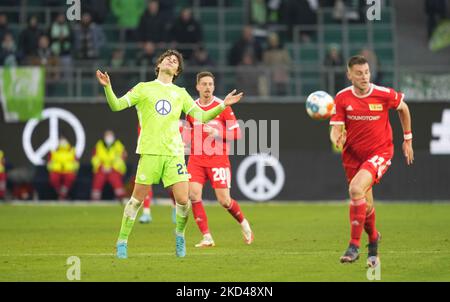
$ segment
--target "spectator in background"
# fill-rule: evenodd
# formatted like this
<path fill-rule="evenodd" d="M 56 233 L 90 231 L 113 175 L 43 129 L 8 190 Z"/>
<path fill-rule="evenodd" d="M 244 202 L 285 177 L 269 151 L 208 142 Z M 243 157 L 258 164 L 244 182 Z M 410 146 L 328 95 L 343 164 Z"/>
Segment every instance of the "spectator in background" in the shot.
<path fill-rule="evenodd" d="M 78 59 L 87 60 L 97 59 L 101 48 L 105 42 L 105 37 L 102 29 L 98 25 L 93 22 L 90 14 L 86 12 L 82 14 L 81 22 L 76 26 L 75 31 L 75 43 L 76 55 Z"/>
<path fill-rule="evenodd" d="M 288 26 L 288 31 L 289 37 L 293 37 L 294 33 L 294 27 L 298 25 L 312 26 L 317 24 L 317 18 L 318 0 L 285 0 L 282 4 L 281 10 L 282 18 L 282 22 Z M 314 30 L 309 29 L 305 29 L 300 32 L 300 38 L 302 42 L 309 42 L 315 34 Z"/>
<path fill-rule="evenodd" d="M 156 48 L 154 43 L 149 41 L 146 41 L 143 46 L 142 51 L 137 57 L 137 62 L 136 62 L 139 67 L 148 67 L 153 66 L 156 62 L 157 57 L 156 56 Z"/>
<path fill-rule="evenodd" d="M 165 20 L 166 23 L 169 27 L 171 23 L 174 20 L 175 16 L 176 0 L 160 0 L 159 3 L 159 8 L 162 19 Z M 170 28 L 166 28 L 167 31 Z"/>
<path fill-rule="evenodd" d="M 138 34 L 140 42 L 145 42 L 150 41 L 156 43 L 163 42 L 165 39 L 165 20 L 161 16 L 159 9 L 159 2 L 155 0 L 151 0 L 148 4 L 147 9 L 141 17 L 138 28 Z"/>
<path fill-rule="evenodd" d="M 59 73 L 56 68 L 59 66 L 59 62 L 58 57 L 53 54 L 50 48 L 50 41 L 47 35 L 42 35 L 39 39 L 37 52 L 36 56 L 30 57 L 29 63 L 32 65 L 47 67 L 50 67 L 50 69 L 47 69 L 46 75 L 47 79 L 52 80 L 57 80 L 59 77 Z"/>
<path fill-rule="evenodd" d="M 215 62 L 211 59 L 207 50 L 203 45 L 199 45 L 194 51 L 191 62 L 191 65 L 196 66 L 214 66 Z"/>
<path fill-rule="evenodd" d="M 324 74 L 326 86 L 329 92 L 334 95 L 339 91 L 345 88 L 346 84 L 346 78 L 344 70 L 345 66 L 344 58 L 343 57 L 340 48 L 338 44 L 333 43 L 329 45 L 327 53 L 324 62 L 325 67 L 327 67 L 328 72 Z M 333 74 L 334 83 L 330 82 L 330 72 Z M 339 71 L 335 70 L 339 68 Z M 334 87 L 334 89 L 331 88 Z"/>
<path fill-rule="evenodd" d="M 24 57 L 25 61 L 28 61 L 29 57 L 36 56 L 38 47 L 39 38 L 42 34 L 41 30 L 39 30 L 38 25 L 38 17 L 33 15 L 29 18 L 27 26 L 21 33 L 19 39 L 19 48 L 22 53 Z"/>
<path fill-rule="evenodd" d="M 125 66 L 125 51 L 122 49 L 120 48 L 113 51 L 109 66 L 110 65 L 113 68 L 119 68 Z"/>
<path fill-rule="evenodd" d="M 4 153 L 1 149 L 0 152 L 0 199 L 3 200 L 5 199 L 6 191 L 6 177 L 5 160 Z"/>
<path fill-rule="evenodd" d="M 89 12 L 91 15 L 94 22 L 98 24 L 103 24 L 110 10 L 109 7 L 109 0 L 82 0 L 81 3 L 81 11 L 84 12 Z"/>
<path fill-rule="evenodd" d="M 156 49 L 155 44 L 152 42 L 145 42 L 143 46 L 142 50 L 137 56 L 136 65 L 137 63 L 138 67 L 143 67 L 145 70 L 147 79 L 152 81 L 155 77 L 155 75 L 153 71 L 153 68 L 149 68 L 156 64 L 157 57 L 158 53 Z"/>
<path fill-rule="evenodd" d="M 366 19 L 365 15 L 366 9 L 366 2 L 363 0 L 335 0 L 333 7 L 333 17 L 336 21 L 341 22 L 344 18 L 349 22 L 356 22 L 363 23 Z"/>
<path fill-rule="evenodd" d="M 17 66 L 20 59 L 20 54 L 17 50 L 16 44 L 14 40 L 13 35 L 10 33 L 6 33 L 3 39 L 3 41 L 1 41 L 0 56 L 0 66 Z"/>
<path fill-rule="evenodd" d="M 264 66 L 269 67 L 271 72 L 270 82 L 274 90 L 271 94 L 280 96 L 281 95 L 288 95 L 289 79 L 289 67 L 291 63 L 291 59 L 287 50 L 282 47 L 280 43 L 278 34 L 274 32 L 269 35 L 268 40 L 268 47 L 266 51 L 264 51 L 263 60 Z"/>
<path fill-rule="evenodd" d="M 4 14 L 0 14 L 0 42 L 3 41 L 5 35 L 8 33 L 12 34 L 11 30 L 9 28 L 8 23 L 8 19 L 6 15 Z"/>
<path fill-rule="evenodd" d="M 254 38 L 253 33 L 253 28 L 247 24 L 243 29 L 241 38 L 233 44 L 229 54 L 229 65 L 235 66 L 241 63 L 244 58 L 244 54 L 248 56 L 248 55 L 252 56 L 251 60 L 257 63 L 261 62 L 262 58 L 262 52 L 263 52 L 261 44 Z"/>
<path fill-rule="evenodd" d="M 12 187 L 11 190 L 11 198 L 14 200 L 30 200 L 34 197 L 35 191 L 33 185 L 33 177 L 34 175 L 33 170 L 26 167 L 18 167 L 12 169 L 8 171 L 8 182 L 10 182 Z"/>
<path fill-rule="evenodd" d="M 76 157 L 75 150 L 65 137 L 60 137 L 57 149 L 52 151 L 49 156 L 47 167 L 49 174 L 49 180 L 50 184 L 55 190 L 58 195 L 58 200 L 66 200 L 68 194 L 74 183 L 79 166 L 78 160 Z"/>
<path fill-rule="evenodd" d="M 95 201 L 100 200 L 104 186 L 106 182 L 110 183 L 114 190 L 114 194 L 119 201 L 126 197 L 123 181 L 123 177 L 126 172 L 126 165 L 125 160 L 127 156 L 127 153 L 123 144 L 115 136 L 114 132 L 110 130 L 105 131 L 103 139 L 98 141 L 96 144 L 91 161 L 94 176 L 92 185 L 91 200 Z"/>
<path fill-rule="evenodd" d="M 360 56 L 361 55 L 367 59 L 369 63 L 371 75 L 372 80 L 373 78 L 373 83 L 377 85 L 381 85 L 383 76 L 381 71 L 380 70 L 381 65 L 379 60 L 376 54 L 371 49 L 367 48 L 363 48 L 360 52 Z"/>
<path fill-rule="evenodd" d="M 279 24 L 280 22 L 280 11 L 283 0 L 267 0 L 267 19 L 268 23 L 273 24 Z"/>
<path fill-rule="evenodd" d="M 259 87 L 260 71 L 254 67 L 257 63 L 253 54 L 251 53 L 244 53 L 241 60 L 240 64 L 235 68 L 236 72 L 236 89 L 239 91 L 244 91 L 247 96 L 256 96 L 260 95 Z"/>
<path fill-rule="evenodd" d="M 121 29 L 121 36 L 120 38 L 122 42 L 126 41 L 131 42 L 137 41 L 136 30 L 139 24 L 140 19 L 145 10 L 146 4 L 146 0 L 111 0 L 111 9 L 113 13 L 118 20 L 118 24 Z"/>
<path fill-rule="evenodd" d="M 251 0 L 250 4 L 251 20 L 252 24 L 260 26 L 265 26 L 267 22 L 267 9 L 266 0 Z"/>
<path fill-rule="evenodd" d="M 113 50 L 109 65 L 112 69 L 110 71 L 110 76 L 113 80 L 114 78 L 115 86 L 118 95 L 125 95 L 129 89 L 129 85 L 128 80 L 131 78 L 126 70 L 121 70 L 122 67 L 126 67 L 125 56 L 125 50 L 121 48 Z"/>
<path fill-rule="evenodd" d="M 435 29 L 439 23 L 441 21 L 445 19 L 447 15 L 447 1 L 445 0 L 426 0 L 425 3 L 425 11 L 427 15 L 427 28 L 428 38 L 430 39 Z"/>
<path fill-rule="evenodd" d="M 170 42 L 175 42 L 176 47 L 183 55 L 186 60 L 190 60 L 193 50 L 197 44 L 202 42 L 203 36 L 201 24 L 194 19 L 190 8 L 184 8 L 181 12 L 179 17 L 174 22 L 170 31 Z"/>
<path fill-rule="evenodd" d="M 53 54 L 58 57 L 65 78 L 69 77 L 70 69 L 72 65 L 72 58 L 73 36 L 71 29 L 67 21 L 64 13 L 59 13 L 56 17 L 55 21 L 51 25 L 50 29 L 50 33 L 51 49 Z"/>

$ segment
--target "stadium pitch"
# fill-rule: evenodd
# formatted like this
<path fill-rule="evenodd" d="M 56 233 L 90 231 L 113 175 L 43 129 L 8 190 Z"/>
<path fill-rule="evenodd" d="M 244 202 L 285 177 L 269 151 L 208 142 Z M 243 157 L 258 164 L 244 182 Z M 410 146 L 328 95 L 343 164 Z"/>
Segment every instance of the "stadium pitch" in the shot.
<path fill-rule="evenodd" d="M 243 203 L 242 208 L 251 222 L 255 235 L 255 242 L 249 246 L 244 244 L 238 224 L 220 206 L 206 205 L 211 230 L 217 247 L 200 249 L 193 246 L 202 238 L 191 215 L 186 233 L 187 245 L 187 256 L 181 259 L 175 257 L 174 225 L 171 221 L 171 207 L 156 205 L 152 207 L 153 222 L 144 226 L 137 222 L 129 240 L 129 259 L 121 260 L 115 258 L 115 246 L 123 210 L 118 204 L 78 205 L 63 204 L 47 205 L 0 205 L 0 281 L 68 281 L 68 257 L 75 256 L 79 259 L 81 281 L 254 281 L 367 281 L 366 252 L 367 235 L 362 238 L 361 257 L 356 263 L 344 265 L 338 262 L 348 243 L 348 204 L 343 203 L 275 203 L 263 204 Z M 377 203 L 377 225 L 383 236 L 380 246 L 381 265 L 378 277 L 382 281 L 450 281 L 450 203 Z"/>

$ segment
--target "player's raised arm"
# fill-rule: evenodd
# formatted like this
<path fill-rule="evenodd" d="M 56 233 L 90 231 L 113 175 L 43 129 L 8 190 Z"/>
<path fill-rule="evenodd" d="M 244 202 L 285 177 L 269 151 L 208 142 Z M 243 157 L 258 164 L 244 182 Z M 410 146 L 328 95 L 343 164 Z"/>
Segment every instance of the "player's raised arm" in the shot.
<path fill-rule="evenodd" d="M 127 108 L 131 106 L 130 102 L 128 100 L 128 96 L 124 96 L 124 97 L 118 99 L 112 89 L 111 82 L 109 76 L 107 72 L 103 73 L 99 70 L 97 70 L 96 75 L 97 78 L 99 82 L 104 88 L 106 97 L 108 104 L 112 111 L 120 111 Z"/>
<path fill-rule="evenodd" d="M 228 106 L 238 103 L 244 94 L 242 92 L 237 94 L 235 89 L 233 91 L 228 94 L 224 100 L 224 102 L 218 106 L 206 111 L 202 110 L 201 108 L 197 106 L 190 96 L 188 102 L 184 102 L 191 108 L 185 110 L 185 114 L 189 115 L 202 122 L 205 123 L 213 119 L 223 111 Z"/>
<path fill-rule="evenodd" d="M 405 155 L 407 165 L 411 165 L 414 160 L 414 153 L 412 145 L 412 138 L 411 121 L 411 117 L 408 105 L 403 101 L 401 101 L 397 109 L 404 134 L 404 141 L 402 146 L 404 157 Z"/>

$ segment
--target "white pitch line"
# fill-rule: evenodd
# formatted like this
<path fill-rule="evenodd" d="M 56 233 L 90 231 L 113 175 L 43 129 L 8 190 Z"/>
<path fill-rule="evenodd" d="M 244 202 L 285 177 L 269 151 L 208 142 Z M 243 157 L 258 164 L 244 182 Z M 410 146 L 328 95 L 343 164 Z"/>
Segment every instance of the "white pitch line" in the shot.
<path fill-rule="evenodd" d="M 113 253 L 74 253 L 70 254 L 50 253 L 23 253 L 19 254 L 0 254 L 0 257 L 66 257 L 75 256 L 82 257 L 80 256 L 95 257 L 111 257 L 116 255 Z M 380 255 L 385 254 L 436 254 L 449 255 L 450 251 L 410 251 L 387 251 L 380 253 Z M 326 251 L 312 251 L 310 252 L 286 252 L 276 253 L 279 255 L 325 255 L 336 254 L 340 252 Z M 176 253 L 169 252 L 161 253 L 154 252 L 156 253 L 130 253 L 130 256 L 135 257 L 165 256 L 172 256 Z M 196 252 L 192 253 L 188 253 L 188 255 L 193 256 L 228 256 L 239 255 L 236 253 L 203 253 Z M 256 252 L 252 250 L 251 254 L 253 255 L 257 254 L 266 255 L 267 253 L 266 251 L 254 253 Z M 240 253 L 239 256 L 243 256 Z"/>

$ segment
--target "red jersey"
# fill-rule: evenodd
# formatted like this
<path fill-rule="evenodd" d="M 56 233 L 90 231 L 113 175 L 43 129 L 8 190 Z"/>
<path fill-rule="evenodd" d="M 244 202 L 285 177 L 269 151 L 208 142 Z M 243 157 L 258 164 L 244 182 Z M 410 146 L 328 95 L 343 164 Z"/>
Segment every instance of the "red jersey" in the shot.
<path fill-rule="evenodd" d="M 229 160 L 228 156 L 230 147 L 228 141 L 239 139 L 241 136 L 239 125 L 233 112 L 231 107 L 226 107 L 226 109 L 214 119 L 205 124 L 203 124 L 192 117 L 188 115 L 186 119 L 190 128 L 190 135 L 191 151 L 189 161 L 204 167 L 229 166 Z M 212 100 L 208 105 L 201 105 L 198 98 L 195 102 L 199 107 L 206 111 L 220 105 L 224 101 L 214 96 Z M 208 135 L 208 133 L 204 131 L 205 125 L 214 128 L 218 130 L 218 135 L 214 138 Z"/>
<path fill-rule="evenodd" d="M 358 166 L 364 161 L 368 160 L 371 155 L 381 151 L 389 153 L 393 155 L 393 144 L 392 129 L 389 120 L 389 109 L 397 109 L 404 97 L 404 93 L 398 93 L 394 89 L 382 87 L 371 84 L 369 92 L 363 96 L 359 96 L 355 93 L 353 85 L 341 91 L 336 95 L 335 102 L 336 112 L 331 118 L 330 125 L 345 125 L 347 136 L 343 151 L 343 156 L 344 166 L 354 167 Z"/>

